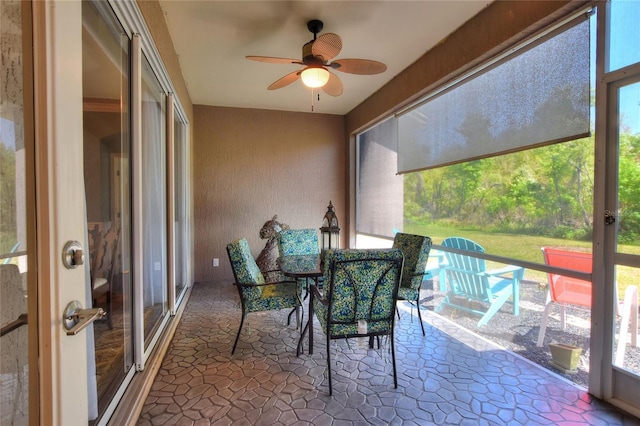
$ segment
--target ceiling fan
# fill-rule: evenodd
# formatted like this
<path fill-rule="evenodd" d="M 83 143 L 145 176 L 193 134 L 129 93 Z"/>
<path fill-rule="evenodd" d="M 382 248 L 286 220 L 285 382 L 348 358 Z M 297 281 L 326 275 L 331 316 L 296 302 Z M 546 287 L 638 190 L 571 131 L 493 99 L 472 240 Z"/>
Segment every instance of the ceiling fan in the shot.
<path fill-rule="evenodd" d="M 307 27 L 314 36 L 313 40 L 309 41 L 302 47 L 302 60 L 285 58 L 258 56 L 246 56 L 246 59 L 260 62 L 294 64 L 305 65 L 305 68 L 289 73 L 268 86 L 268 90 L 275 90 L 286 86 L 301 78 L 305 85 L 312 88 L 322 88 L 329 96 L 340 96 L 343 91 L 343 84 L 339 77 L 328 69 L 352 74 L 365 75 L 382 74 L 387 68 L 385 64 L 377 61 L 364 59 L 340 59 L 329 62 L 339 54 L 342 48 L 342 40 L 337 34 L 327 33 L 317 36 L 323 27 L 323 22 L 319 20 L 312 20 L 307 23 Z"/>

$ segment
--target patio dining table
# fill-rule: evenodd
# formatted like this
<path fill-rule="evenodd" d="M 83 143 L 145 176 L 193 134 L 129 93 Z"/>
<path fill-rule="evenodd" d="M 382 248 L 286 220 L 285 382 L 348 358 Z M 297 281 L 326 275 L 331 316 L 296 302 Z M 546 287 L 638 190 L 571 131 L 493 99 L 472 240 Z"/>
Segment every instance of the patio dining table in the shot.
<path fill-rule="evenodd" d="M 308 297 L 308 282 L 309 278 L 313 279 L 317 285 L 319 278 L 323 276 L 321 255 L 317 254 L 318 255 L 299 255 L 281 256 L 277 259 L 277 263 L 283 275 L 296 280 L 304 279 L 304 285 L 303 289 L 305 292 L 304 298 Z M 289 315 L 289 319 L 295 311 L 294 309 Z"/>

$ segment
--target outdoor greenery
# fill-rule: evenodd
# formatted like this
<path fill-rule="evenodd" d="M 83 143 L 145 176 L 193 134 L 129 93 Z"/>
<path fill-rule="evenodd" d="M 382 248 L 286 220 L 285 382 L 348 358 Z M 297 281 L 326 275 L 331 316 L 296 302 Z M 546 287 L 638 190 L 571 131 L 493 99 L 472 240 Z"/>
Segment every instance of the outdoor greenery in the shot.
<path fill-rule="evenodd" d="M 620 138 L 619 184 L 619 212 L 620 217 L 619 224 L 619 237 L 622 242 L 631 243 L 638 245 L 640 240 L 640 134 L 632 135 L 627 133 L 623 133 Z"/>
<path fill-rule="evenodd" d="M 404 231 L 430 236 L 435 244 L 440 244 L 445 237 L 458 236 L 471 239 L 482 245 L 488 253 L 503 257 L 543 263 L 541 246 L 554 246 L 583 250 L 591 250 L 593 211 L 594 159 L 594 142 L 592 137 L 519 152 L 410 174 L 404 179 Z M 618 230 L 618 251 L 640 255 L 640 134 L 632 135 L 627 133 L 620 136 Z M 628 285 L 637 281 L 637 271 L 630 268 L 618 268 L 617 278 L 620 292 Z M 527 270 L 525 278 L 533 281 L 546 282 L 546 275 L 539 271 Z"/>
<path fill-rule="evenodd" d="M 406 175 L 404 182 L 404 226 L 429 225 L 480 230 L 485 233 L 498 233 L 540 236 L 578 241 L 590 241 L 592 237 L 594 178 L 594 141 L 591 137 L 496 157 L 473 161 Z M 640 155 L 640 135 L 623 134 L 620 138 L 619 205 L 618 211 L 619 243 L 640 245 Z"/>
<path fill-rule="evenodd" d="M 16 183 L 15 172 L 15 151 L 0 142 L 0 253 L 8 253 L 12 247 L 16 242 L 17 235 L 16 224 L 16 198 L 15 187 Z"/>

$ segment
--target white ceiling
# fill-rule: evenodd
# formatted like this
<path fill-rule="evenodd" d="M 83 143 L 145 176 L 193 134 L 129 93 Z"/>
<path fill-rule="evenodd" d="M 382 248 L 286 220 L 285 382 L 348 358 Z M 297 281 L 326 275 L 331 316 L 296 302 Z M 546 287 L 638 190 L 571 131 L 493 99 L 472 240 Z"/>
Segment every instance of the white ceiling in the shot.
<path fill-rule="evenodd" d="M 303 67 L 293 64 L 260 63 L 244 59 L 247 55 L 270 56 L 301 59 L 302 45 L 314 38 L 307 28 L 307 21 L 318 18 L 325 23 L 322 33 L 333 32 L 342 37 L 343 49 L 335 59 L 353 58 L 372 59 L 387 64 L 387 72 L 371 76 L 335 72 L 343 81 L 344 91 L 340 97 L 330 97 L 320 90 L 320 100 L 313 100 L 315 112 L 344 115 L 355 107 L 452 32 L 489 4 L 491 0 L 337 1 L 264 1 L 160 0 L 188 90 L 193 104 L 310 112 L 312 101 L 311 91 L 299 81 L 278 90 L 268 91 L 267 87 L 281 77 Z"/>

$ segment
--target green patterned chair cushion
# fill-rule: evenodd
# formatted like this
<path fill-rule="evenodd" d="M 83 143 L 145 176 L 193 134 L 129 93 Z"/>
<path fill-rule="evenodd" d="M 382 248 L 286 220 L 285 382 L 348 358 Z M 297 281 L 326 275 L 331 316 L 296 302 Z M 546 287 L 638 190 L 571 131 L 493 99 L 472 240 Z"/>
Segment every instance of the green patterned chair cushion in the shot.
<path fill-rule="evenodd" d="M 369 250 L 328 250 L 325 260 L 323 299 L 329 302 L 327 306 L 319 300 L 314 298 L 314 311 L 324 331 L 333 338 L 352 337 L 364 335 L 358 328 L 358 320 L 367 321 L 367 335 L 388 334 L 393 326 L 395 306 L 403 257 L 400 249 L 373 249 Z"/>
<path fill-rule="evenodd" d="M 312 228 L 308 228 L 306 229 L 293 229 L 283 230 L 278 233 L 277 236 L 278 247 L 280 256 L 302 255 L 315 254 L 319 254 L 319 248 L 317 230 Z"/>
<path fill-rule="evenodd" d="M 265 285 L 264 277 L 251 254 L 247 240 L 243 238 L 230 243 L 227 247 L 230 261 L 243 305 L 246 312 L 251 312 L 289 308 L 299 306 L 300 302 L 297 283 L 293 282 L 283 282 Z"/>
<path fill-rule="evenodd" d="M 274 285 L 268 285 L 264 287 L 263 294 L 269 294 L 266 296 L 257 298 L 249 296 L 250 297 L 245 297 L 245 308 L 247 312 L 254 312 L 272 310 L 277 310 L 287 308 L 292 308 L 300 305 L 300 301 L 298 293 L 298 284 L 293 282 Z M 246 290 L 248 287 L 240 287 Z"/>
<path fill-rule="evenodd" d="M 401 250 L 404 256 L 404 263 L 401 283 L 398 292 L 398 298 L 402 300 L 409 300 L 413 301 L 418 300 L 420 288 L 423 280 L 432 242 L 429 237 L 418 235 L 401 233 L 397 233 L 394 239 L 393 248 L 397 248 Z"/>

